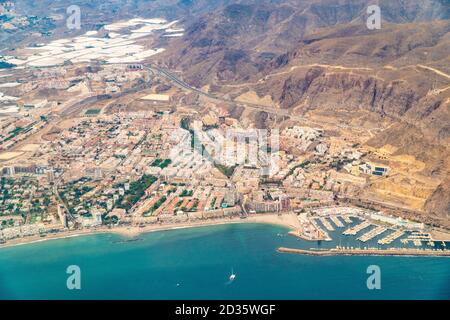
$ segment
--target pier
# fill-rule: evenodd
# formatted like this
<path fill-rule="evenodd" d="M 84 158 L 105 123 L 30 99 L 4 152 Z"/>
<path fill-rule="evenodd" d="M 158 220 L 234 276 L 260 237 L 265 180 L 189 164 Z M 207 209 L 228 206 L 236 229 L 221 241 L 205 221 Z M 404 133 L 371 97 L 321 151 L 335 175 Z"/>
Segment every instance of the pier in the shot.
<path fill-rule="evenodd" d="M 340 217 L 347 223 L 348 224 L 354 223 L 353 222 L 350 218 L 350 216 L 344 216 L 346 215 Z"/>
<path fill-rule="evenodd" d="M 395 248 L 389 249 L 378 249 L 374 248 L 364 249 L 338 248 L 323 250 L 307 250 L 281 247 L 276 250 L 281 253 L 299 254 L 303 255 L 316 256 L 336 256 L 340 255 L 347 256 L 403 256 L 418 257 L 422 256 L 443 257 L 450 257 L 450 250 L 442 250 L 420 249 Z"/>
<path fill-rule="evenodd" d="M 343 232 L 343 235 L 355 235 L 362 230 L 370 226 L 371 224 L 370 222 L 366 221 L 363 222 L 353 227 L 348 229 Z"/>
<path fill-rule="evenodd" d="M 341 222 L 337 216 L 330 216 L 330 218 L 332 221 L 336 226 L 337 227 L 341 228 L 344 227 L 343 223 Z"/>
<path fill-rule="evenodd" d="M 366 242 L 385 232 L 387 230 L 385 227 L 377 226 L 376 228 L 372 230 L 358 238 L 358 240 L 363 241 L 361 242 Z"/>
<path fill-rule="evenodd" d="M 384 238 L 379 240 L 378 239 L 378 244 L 383 245 L 391 244 L 393 242 L 404 235 L 405 233 L 404 231 L 400 230 L 396 230 L 396 231 L 390 234 Z"/>
<path fill-rule="evenodd" d="M 423 245 L 423 242 L 427 242 L 430 246 L 430 244 L 428 243 L 433 242 L 433 246 L 434 246 L 434 242 L 430 234 L 428 233 L 413 231 L 410 236 L 406 239 L 405 240 L 406 243 L 411 242 L 416 246 L 418 247 Z"/>
<path fill-rule="evenodd" d="M 319 218 L 319 219 L 324 226 L 328 231 L 333 231 L 335 230 L 331 224 L 326 218 L 322 217 Z"/>
<path fill-rule="evenodd" d="M 410 236 L 410 238 L 413 238 L 423 240 L 431 240 L 432 238 L 430 234 L 428 233 L 421 232 L 415 231 L 413 231 Z"/>

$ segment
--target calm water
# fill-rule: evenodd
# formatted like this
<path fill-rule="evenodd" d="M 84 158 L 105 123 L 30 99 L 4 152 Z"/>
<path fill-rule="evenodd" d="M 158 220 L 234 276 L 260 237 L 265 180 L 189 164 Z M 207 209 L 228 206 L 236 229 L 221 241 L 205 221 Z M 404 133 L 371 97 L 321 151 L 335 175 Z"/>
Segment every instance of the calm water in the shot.
<path fill-rule="evenodd" d="M 315 299 L 450 299 L 450 258 L 347 257 L 312 257 L 277 253 L 275 249 L 280 246 L 303 248 L 317 247 L 316 243 L 308 243 L 287 235 L 287 229 L 275 226 L 243 224 L 151 233 L 139 236 L 138 241 L 126 242 L 118 235 L 98 235 L 56 240 L 22 246 L 0 249 L 0 299 Z M 66 268 L 70 265 L 78 265 L 81 269 L 81 290 L 69 291 L 66 286 Z M 367 275 L 366 270 L 369 265 L 378 265 L 381 269 L 381 290 L 369 291 L 366 285 Z M 232 267 L 237 275 L 236 280 L 230 284 L 228 280 Z M 320 246 L 335 246 L 337 243 L 321 243 Z M 351 240 L 339 239 L 339 242 Z"/>

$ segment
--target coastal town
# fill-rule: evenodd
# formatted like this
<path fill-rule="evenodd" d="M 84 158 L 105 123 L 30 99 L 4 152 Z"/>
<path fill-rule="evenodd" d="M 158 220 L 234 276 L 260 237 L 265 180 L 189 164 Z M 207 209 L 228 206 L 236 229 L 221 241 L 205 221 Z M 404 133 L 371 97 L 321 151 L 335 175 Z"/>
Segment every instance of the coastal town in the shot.
<path fill-rule="evenodd" d="M 149 58 L 161 54 L 171 38 L 183 37 L 184 29 L 174 21 L 138 18 L 105 26 L 101 31 L 18 49 L 16 56 L 2 56 L 4 67 L 0 71 L 0 240 L 3 245 L 95 232 L 118 232 L 134 234 L 147 231 L 221 223 L 259 222 L 281 224 L 291 229 L 290 234 L 306 241 L 330 241 L 337 228 L 343 235 L 352 237 L 368 250 L 367 242 L 375 239 L 382 249 L 397 241 L 402 245 L 430 251 L 445 250 L 450 238 L 449 226 L 435 221 L 408 207 L 394 205 L 360 195 L 369 185 L 380 184 L 388 177 L 398 173 L 386 162 L 386 155 L 364 145 L 364 137 L 354 133 L 338 134 L 320 124 L 295 117 L 249 101 L 249 97 L 218 97 L 210 94 L 208 88 L 195 88 L 186 84 L 177 73 L 168 71 L 162 62 L 148 62 Z M 251 118 L 254 110 L 266 114 L 269 125 L 261 126 Z M 151 47 L 143 40 L 152 38 Z"/>
<path fill-rule="evenodd" d="M 0 187 L 1 203 L 1 220 L 0 239 L 4 244 L 25 242 L 95 232 L 118 232 L 134 234 L 146 231 L 222 223 L 236 223 L 255 222 L 281 224 L 291 229 L 290 234 L 308 241 L 331 241 L 330 233 L 340 228 L 344 235 L 355 236 L 363 248 L 367 241 L 377 238 L 379 246 L 385 247 L 400 238 L 402 246 L 410 244 L 428 251 L 446 250 L 446 238 L 441 239 L 433 234 L 433 228 L 423 223 L 408 220 L 406 210 L 398 210 L 405 214 L 404 218 L 392 215 L 392 208 L 355 202 L 354 197 L 371 176 L 382 177 L 390 173 L 390 169 L 365 160 L 366 152 L 354 145 L 333 145 L 323 129 L 295 125 L 266 130 L 247 127 L 227 114 L 223 108 L 203 116 L 186 107 L 183 111 L 167 109 L 170 98 L 161 103 L 161 94 L 153 93 L 159 100 L 146 110 L 140 110 L 112 112 L 109 104 L 95 112 L 88 112 L 96 106 L 96 101 L 76 118 L 64 119 L 59 108 L 45 107 L 25 111 L 27 115 L 23 118 L 21 113 L 4 119 L 5 138 L 13 130 L 12 145 L 3 145 Z M 40 120 L 22 126 L 24 119 L 38 116 Z M 59 121 L 58 127 L 51 124 L 55 121 Z"/>
<path fill-rule="evenodd" d="M 0 301 L 142 301 L 164 319 L 251 317 L 277 319 L 305 313 L 310 301 L 347 301 L 450 300 L 450 8 L 448 0 L 119 0 L 34 1 L 24 0 L 0 0 Z M 115 305 L 108 309 L 130 316 L 133 310 Z M 311 311 L 317 314 L 317 303 L 311 304 Z M 105 308 L 97 308 L 105 318 Z"/>

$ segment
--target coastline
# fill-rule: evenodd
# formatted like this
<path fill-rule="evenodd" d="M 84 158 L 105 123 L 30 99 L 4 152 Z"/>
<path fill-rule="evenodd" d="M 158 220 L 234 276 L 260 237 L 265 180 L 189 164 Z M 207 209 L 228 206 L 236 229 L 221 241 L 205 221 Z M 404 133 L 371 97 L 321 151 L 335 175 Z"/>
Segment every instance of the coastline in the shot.
<path fill-rule="evenodd" d="M 156 224 L 146 225 L 142 227 L 134 226 L 103 227 L 92 229 L 64 231 L 59 233 L 49 234 L 44 237 L 38 236 L 34 236 L 14 239 L 0 245 L 0 249 L 54 240 L 66 239 L 76 237 L 103 234 L 115 234 L 130 239 L 134 238 L 142 234 L 183 229 L 198 228 L 223 225 L 240 224 L 262 224 L 279 226 L 289 229 L 288 234 L 306 241 L 311 241 L 300 235 L 299 230 L 301 226 L 297 216 L 293 213 L 286 213 L 282 214 L 272 213 L 267 214 L 256 214 L 250 215 L 245 218 L 235 217 L 221 218 L 179 223 L 165 224 Z M 443 253 L 437 253 L 433 251 L 423 251 L 415 249 L 383 250 L 377 250 L 373 252 L 369 250 L 338 250 L 332 249 L 324 251 L 305 250 L 290 248 L 278 248 L 277 252 L 296 254 L 318 256 L 419 256 L 450 256 L 450 250 Z"/>
<path fill-rule="evenodd" d="M 121 226 L 113 228 L 104 227 L 95 229 L 78 230 L 66 231 L 53 234 L 49 234 L 44 237 L 38 236 L 33 236 L 14 239 L 0 245 L 0 249 L 4 248 L 56 240 L 84 236 L 102 234 L 116 234 L 128 238 L 132 238 L 142 234 L 154 232 L 193 228 L 233 224 L 265 224 L 281 226 L 293 230 L 297 229 L 300 225 L 294 213 L 280 215 L 276 214 L 271 214 L 251 215 L 244 219 L 237 217 L 224 218 L 182 223 L 147 225 L 143 227 Z"/>

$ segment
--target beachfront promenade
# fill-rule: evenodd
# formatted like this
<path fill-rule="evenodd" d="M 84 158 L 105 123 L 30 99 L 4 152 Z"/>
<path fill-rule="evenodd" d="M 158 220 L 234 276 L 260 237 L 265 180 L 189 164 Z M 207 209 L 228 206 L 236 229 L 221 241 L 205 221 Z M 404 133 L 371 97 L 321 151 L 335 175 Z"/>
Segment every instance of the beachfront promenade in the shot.
<path fill-rule="evenodd" d="M 177 229 L 192 228 L 208 226 L 232 224 L 253 223 L 259 223 L 283 226 L 292 230 L 298 230 L 301 226 L 296 214 L 291 213 L 283 214 L 257 214 L 249 215 L 244 218 L 240 216 L 235 216 L 204 219 L 175 223 L 158 223 L 148 224 L 141 226 L 128 226 L 104 227 L 69 230 L 65 230 L 60 232 L 41 235 L 37 235 L 25 237 L 19 237 L 0 243 L 0 248 L 3 247 L 21 244 L 45 241 L 46 240 L 68 238 L 79 236 L 104 233 L 114 233 L 131 238 L 136 237 L 144 233 L 159 231 L 164 231 Z"/>

